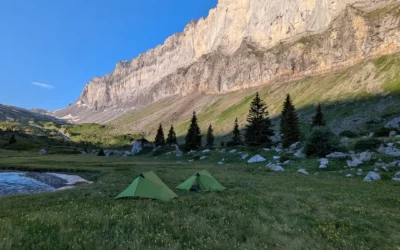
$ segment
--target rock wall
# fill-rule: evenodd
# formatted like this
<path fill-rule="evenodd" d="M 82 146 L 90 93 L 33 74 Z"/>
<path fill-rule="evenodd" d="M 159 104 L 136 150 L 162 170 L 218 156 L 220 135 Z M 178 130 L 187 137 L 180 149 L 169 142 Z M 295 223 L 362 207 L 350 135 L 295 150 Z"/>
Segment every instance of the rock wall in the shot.
<path fill-rule="evenodd" d="M 252 0 L 220 0 L 216 8 L 211 10 L 207 18 L 188 24 L 183 32 L 169 37 L 164 44 L 152 49 L 129 62 L 119 62 L 109 75 L 92 79 L 85 87 L 81 96 L 73 106 L 57 113 L 59 117 L 67 115 L 78 116 L 81 109 L 88 109 L 94 113 L 110 109 L 125 110 L 136 108 L 173 95 L 184 95 L 200 91 L 211 94 L 216 94 L 264 84 L 270 84 L 298 79 L 308 75 L 325 73 L 341 68 L 350 66 L 366 58 L 384 54 L 400 52 L 400 0 L 394 0 Z"/>

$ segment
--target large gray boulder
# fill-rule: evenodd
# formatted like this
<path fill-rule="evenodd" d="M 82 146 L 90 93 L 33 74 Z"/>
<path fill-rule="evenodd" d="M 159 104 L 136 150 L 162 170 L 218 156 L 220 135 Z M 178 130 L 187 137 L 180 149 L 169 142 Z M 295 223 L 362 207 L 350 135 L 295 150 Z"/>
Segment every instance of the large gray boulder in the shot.
<path fill-rule="evenodd" d="M 379 174 L 373 171 L 370 171 L 364 179 L 365 182 L 370 182 L 374 181 L 381 180 L 381 178 Z"/>
<path fill-rule="evenodd" d="M 296 172 L 304 175 L 308 175 L 309 174 L 308 171 L 302 168 L 303 169 L 300 169 Z"/>
<path fill-rule="evenodd" d="M 252 163 L 256 163 L 265 162 L 266 160 L 266 159 L 258 154 L 249 159 L 247 163 L 251 164 Z"/>
<path fill-rule="evenodd" d="M 400 117 L 397 117 L 388 122 L 385 126 L 385 128 L 389 128 L 400 129 Z"/>
<path fill-rule="evenodd" d="M 303 151 L 305 150 L 302 148 L 298 150 L 294 155 L 295 157 L 300 158 L 306 158 L 306 155 Z"/>
<path fill-rule="evenodd" d="M 399 149 L 396 147 L 391 143 L 389 143 L 387 147 L 386 147 L 382 145 L 377 151 L 384 154 L 392 156 L 400 156 L 400 149 Z"/>
<path fill-rule="evenodd" d="M 266 167 L 272 171 L 276 172 L 280 172 L 285 171 L 283 167 L 282 167 L 278 164 L 273 164 L 269 163 Z"/>
<path fill-rule="evenodd" d="M 40 155 L 46 155 L 47 153 L 48 152 L 44 149 L 41 149 L 39 152 Z"/>

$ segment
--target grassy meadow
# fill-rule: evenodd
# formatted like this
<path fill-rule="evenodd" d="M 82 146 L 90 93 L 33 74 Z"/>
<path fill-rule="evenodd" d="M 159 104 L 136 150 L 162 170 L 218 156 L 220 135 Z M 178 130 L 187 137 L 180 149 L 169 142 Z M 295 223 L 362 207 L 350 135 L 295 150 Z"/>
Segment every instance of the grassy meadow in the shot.
<path fill-rule="evenodd" d="M 364 175 L 345 178 L 346 173 L 356 173 L 343 168 L 345 162 L 341 160 L 331 162 L 327 170 L 319 171 L 317 159 L 293 159 L 289 165 L 283 165 L 285 172 L 277 173 L 268 171 L 263 164 L 248 165 L 236 154 L 221 154 L 213 151 L 205 161 L 198 160 L 198 156 L 185 155 L 181 158 L 166 155 L 155 157 L 150 154 L 136 157 L 122 158 L 70 155 L 58 155 L 38 156 L 36 152 L 0 152 L 0 170 L 58 171 L 77 174 L 95 182 L 91 185 L 80 185 L 76 189 L 57 192 L 28 195 L 18 195 L 0 198 L 0 249 L 199 249 L 400 249 L 400 218 L 399 214 L 400 200 L 400 184 L 391 181 L 394 172 L 381 174 L 383 180 L 372 183 L 363 182 L 364 177 L 378 158 L 390 163 L 394 159 L 375 154 L 370 164 L 361 166 L 364 171 Z M 139 173 L 153 170 L 179 197 L 168 202 L 142 199 L 114 200 L 115 196 L 127 187 Z M 228 188 L 222 192 L 195 193 L 178 190 L 174 188 L 198 170 L 208 169 L 220 183 Z M 260 153 L 270 161 L 278 153 L 253 148 L 250 154 Z M 295 173 L 299 167 L 305 168 L 311 173 L 307 176 Z M 227 162 L 223 165 L 215 164 L 223 158 Z M 194 163 L 187 162 L 194 158 Z"/>

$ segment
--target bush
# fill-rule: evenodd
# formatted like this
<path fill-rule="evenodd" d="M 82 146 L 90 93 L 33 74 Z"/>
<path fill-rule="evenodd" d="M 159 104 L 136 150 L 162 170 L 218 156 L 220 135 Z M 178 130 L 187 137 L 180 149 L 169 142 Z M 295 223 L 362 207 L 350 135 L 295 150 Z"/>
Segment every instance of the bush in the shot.
<path fill-rule="evenodd" d="M 357 142 L 354 147 L 355 151 L 362 152 L 360 151 L 374 150 L 378 148 L 382 143 L 382 141 L 377 139 L 371 138 L 367 139 L 364 139 Z"/>
<path fill-rule="evenodd" d="M 11 135 L 11 136 L 8 142 L 9 145 L 15 144 L 17 141 L 15 138 L 15 135 Z"/>
<path fill-rule="evenodd" d="M 359 136 L 356 132 L 348 130 L 344 130 L 346 131 L 342 131 L 339 135 L 342 137 L 355 138 L 357 138 Z"/>
<path fill-rule="evenodd" d="M 392 131 L 396 131 L 396 129 L 390 128 L 386 128 L 382 127 L 382 128 L 377 129 L 374 131 L 372 132 L 374 132 L 376 137 L 388 137 L 390 132 Z"/>
<path fill-rule="evenodd" d="M 317 127 L 312 130 L 310 135 L 307 139 L 305 143 L 304 152 L 308 156 L 316 155 L 320 157 L 325 157 L 326 155 L 336 151 L 342 151 L 345 149 L 340 146 L 339 138 L 326 127 Z"/>

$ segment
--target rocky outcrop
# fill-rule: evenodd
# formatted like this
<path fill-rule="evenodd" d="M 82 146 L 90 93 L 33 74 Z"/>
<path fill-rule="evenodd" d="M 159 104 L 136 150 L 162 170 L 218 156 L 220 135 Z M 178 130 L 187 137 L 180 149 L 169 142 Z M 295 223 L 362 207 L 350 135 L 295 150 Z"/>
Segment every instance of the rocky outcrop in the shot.
<path fill-rule="evenodd" d="M 211 10 L 208 17 L 188 24 L 183 33 L 176 34 L 167 39 L 165 43 L 129 61 L 119 62 L 109 75 L 92 79 L 85 87 L 78 101 L 66 109 L 56 112 L 56 116 L 78 122 L 82 120 L 83 113 L 85 117 L 91 116 L 96 121 L 105 121 L 128 110 L 137 108 L 173 95 L 187 95 L 193 92 L 203 92 L 209 94 L 217 94 L 260 85 L 291 81 L 307 76 L 321 74 L 351 66 L 367 58 L 385 54 L 400 52 L 400 1 L 396 0 L 261 0 L 220 0 L 217 7 Z"/>

